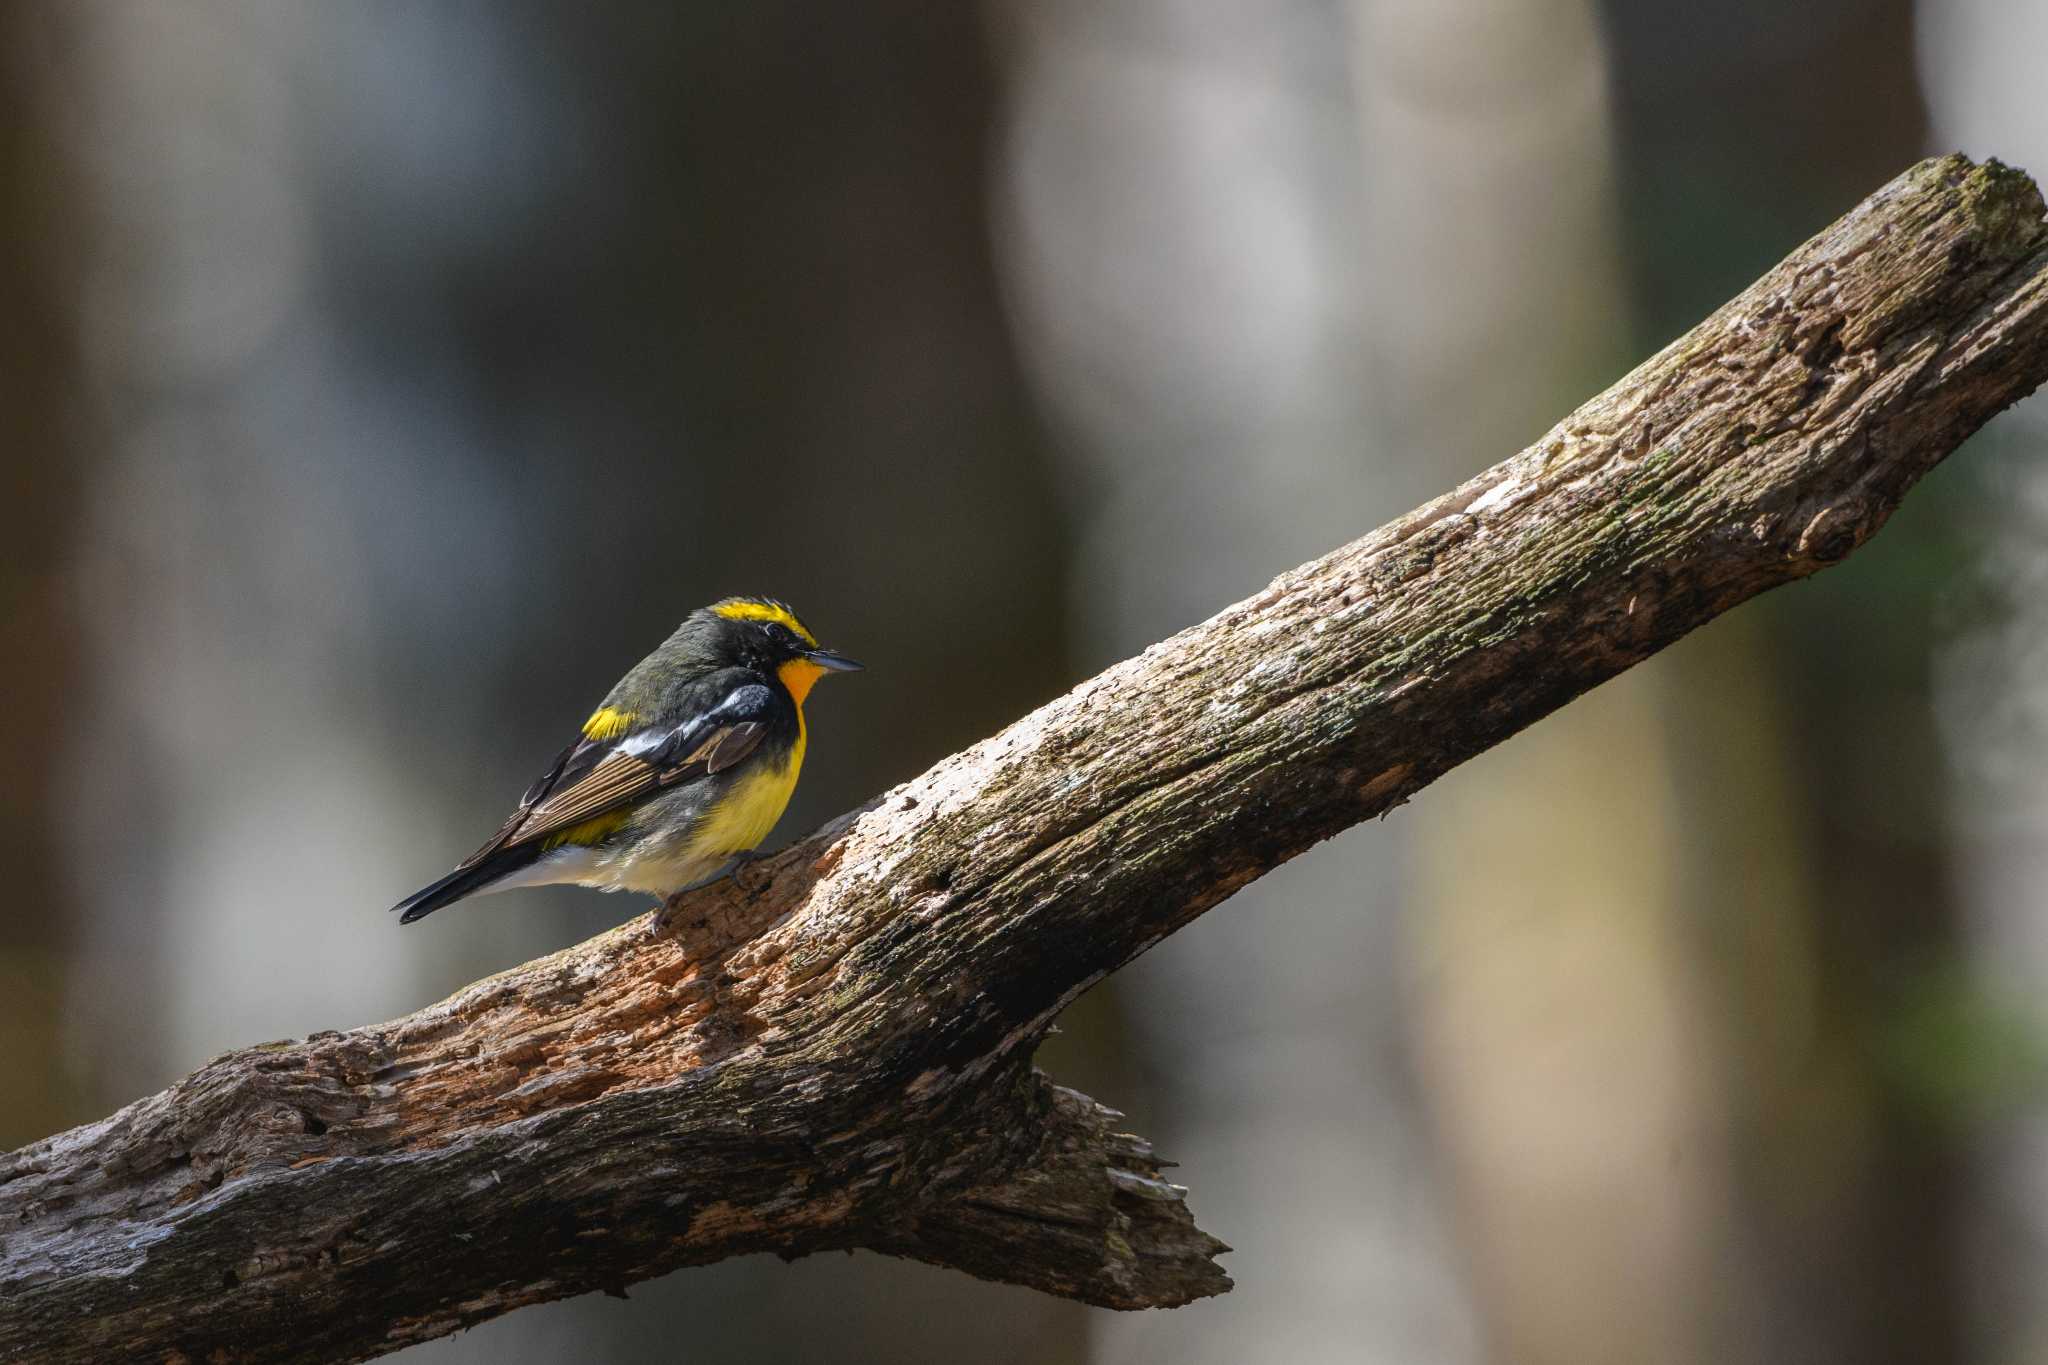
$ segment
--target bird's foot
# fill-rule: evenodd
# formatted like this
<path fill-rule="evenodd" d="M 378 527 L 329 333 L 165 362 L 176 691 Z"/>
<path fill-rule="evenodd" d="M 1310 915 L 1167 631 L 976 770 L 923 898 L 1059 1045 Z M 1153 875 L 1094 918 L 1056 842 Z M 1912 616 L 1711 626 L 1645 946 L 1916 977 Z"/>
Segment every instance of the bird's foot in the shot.
<path fill-rule="evenodd" d="M 748 900 L 755 899 L 773 878 L 763 875 L 749 878 L 742 875 L 747 866 L 763 856 L 751 851 L 734 855 L 713 872 L 673 891 L 659 903 L 656 915 L 649 928 L 657 934 L 666 928 L 681 900 L 692 893 L 730 877 L 736 886 Z"/>
<path fill-rule="evenodd" d="M 757 899 L 773 880 L 773 874 L 763 865 L 766 856 L 752 850 L 736 856 L 731 872 L 735 886 L 750 901 Z"/>

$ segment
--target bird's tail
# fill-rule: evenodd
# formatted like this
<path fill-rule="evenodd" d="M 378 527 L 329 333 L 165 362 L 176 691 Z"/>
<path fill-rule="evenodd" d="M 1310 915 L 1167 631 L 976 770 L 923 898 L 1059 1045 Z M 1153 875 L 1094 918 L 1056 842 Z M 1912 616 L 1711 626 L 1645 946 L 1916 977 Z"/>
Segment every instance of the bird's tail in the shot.
<path fill-rule="evenodd" d="M 532 862 L 539 851 L 529 846 L 498 853 L 470 866 L 459 868 L 416 892 L 391 908 L 399 914 L 401 924 L 409 924 L 437 910 L 478 892 Z"/>

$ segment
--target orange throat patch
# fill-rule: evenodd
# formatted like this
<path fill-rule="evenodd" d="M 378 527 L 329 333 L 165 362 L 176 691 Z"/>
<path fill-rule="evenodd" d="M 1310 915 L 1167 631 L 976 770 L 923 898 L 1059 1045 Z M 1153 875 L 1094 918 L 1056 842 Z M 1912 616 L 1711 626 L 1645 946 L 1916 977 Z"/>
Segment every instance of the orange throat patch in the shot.
<path fill-rule="evenodd" d="M 788 691 L 793 701 L 800 710 L 815 682 L 829 670 L 807 659 L 795 658 L 781 663 L 777 669 L 778 677 Z"/>

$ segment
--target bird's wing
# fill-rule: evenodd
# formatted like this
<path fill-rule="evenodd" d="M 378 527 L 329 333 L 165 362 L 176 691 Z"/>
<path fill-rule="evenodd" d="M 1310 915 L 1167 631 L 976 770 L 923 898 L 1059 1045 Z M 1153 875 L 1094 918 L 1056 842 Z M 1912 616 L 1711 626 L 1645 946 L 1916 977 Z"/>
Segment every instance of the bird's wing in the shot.
<path fill-rule="evenodd" d="M 529 844 L 589 819 L 632 804 L 688 778 L 719 773 L 740 762 L 759 745 L 773 717 L 774 695 L 766 685 L 751 682 L 740 686 L 702 715 L 672 727 L 645 728 L 608 740 L 580 739 L 566 747 L 548 772 L 528 789 L 518 808 L 496 835 L 460 866 L 468 868 L 499 851 Z"/>

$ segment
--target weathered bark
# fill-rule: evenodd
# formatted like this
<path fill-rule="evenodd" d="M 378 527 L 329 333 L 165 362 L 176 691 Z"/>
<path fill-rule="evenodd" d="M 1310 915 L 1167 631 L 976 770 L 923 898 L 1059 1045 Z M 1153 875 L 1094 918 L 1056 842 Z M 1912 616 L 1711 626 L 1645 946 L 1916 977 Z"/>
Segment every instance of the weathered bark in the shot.
<path fill-rule="evenodd" d="M 61 1361 L 359 1359 L 533 1303 L 751 1251 L 872 1247 L 1115 1307 L 1171 1306 L 1229 1287 L 1161 1162 L 1092 1101 L 1050 1085 L 1030 1067 L 1031 1050 L 1062 1006 L 1100 977 L 1313 842 L 1398 805 L 1436 776 L 1750 596 L 1835 562 L 1876 531 L 1917 477 L 2048 374 L 2048 231 L 2039 194 L 2021 173 L 1950 158 L 1917 166 L 1530 448 L 1429 505 L 1125 662 L 728 883 L 387 1025 L 242 1050 L 105 1120 L 0 1157 L 0 1355 Z"/>

